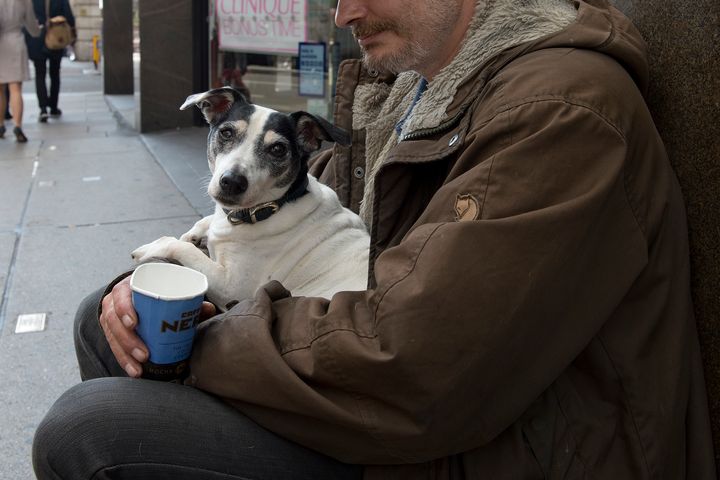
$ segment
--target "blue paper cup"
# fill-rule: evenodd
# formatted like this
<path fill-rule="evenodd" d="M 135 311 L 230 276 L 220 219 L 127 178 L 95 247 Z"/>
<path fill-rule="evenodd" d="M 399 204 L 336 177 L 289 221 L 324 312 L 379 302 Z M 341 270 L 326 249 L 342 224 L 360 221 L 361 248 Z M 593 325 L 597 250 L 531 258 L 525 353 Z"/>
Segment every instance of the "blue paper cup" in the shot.
<path fill-rule="evenodd" d="M 149 263 L 138 266 L 132 275 L 130 282 L 133 304 L 138 316 L 136 331 L 149 349 L 149 360 L 143 367 L 143 377 L 167 380 L 179 378 L 185 372 L 187 360 L 190 356 L 195 329 L 199 319 L 200 310 L 208 284 L 206 275 L 186 267 L 168 263 Z"/>

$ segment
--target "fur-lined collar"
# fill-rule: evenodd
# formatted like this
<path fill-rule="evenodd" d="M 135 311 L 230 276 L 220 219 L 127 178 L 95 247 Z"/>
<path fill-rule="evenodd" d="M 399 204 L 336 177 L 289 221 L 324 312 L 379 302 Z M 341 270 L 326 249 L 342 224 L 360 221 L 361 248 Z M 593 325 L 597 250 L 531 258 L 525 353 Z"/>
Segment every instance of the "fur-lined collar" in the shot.
<path fill-rule="evenodd" d="M 492 56 L 515 45 L 534 40 L 556 32 L 567 26 L 576 18 L 577 11 L 569 0 L 489 0 L 479 2 L 476 8 L 476 12 L 460 51 L 450 64 L 440 71 L 436 77 L 428 84 L 427 92 L 413 110 L 412 114 L 402 129 L 402 137 L 415 130 L 435 127 L 447 118 L 447 108 L 451 103 L 460 85 L 471 76 L 480 65 Z M 407 75 L 418 76 L 413 71 Z"/>
<path fill-rule="evenodd" d="M 398 138 L 394 127 L 409 109 L 421 78 L 417 72 L 406 72 L 399 74 L 392 88 L 379 84 L 365 85 L 357 88 L 353 105 L 353 129 L 366 129 L 366 185 L 361 208 L 361 216 L 369 226 L 371 214 L 369 208 L 374 188 L 374 178 L 391 148 L 401 139 L 411 132 L 440 125 L 447 117 L 447 110 L 461 85 L 470 78 L 485 61 L 505 49 L 552 34 L 564 28 L 575 20 L 577 12 L 571 0 L 477 0 L 476 11 L 460 50 L 454 59 L 432 79 L 405 121 Z"/>

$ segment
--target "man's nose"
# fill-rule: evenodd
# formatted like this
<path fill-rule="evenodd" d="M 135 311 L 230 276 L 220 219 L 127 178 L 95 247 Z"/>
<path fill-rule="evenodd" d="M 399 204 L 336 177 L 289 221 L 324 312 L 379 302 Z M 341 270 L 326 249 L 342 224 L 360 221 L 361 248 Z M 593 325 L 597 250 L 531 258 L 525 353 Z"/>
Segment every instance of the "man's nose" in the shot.
<path fill-rule="evenodd" d="M 351 26 L 353 22 L 365 18 L 367 14 L 367 5 L 366 7 L 367 0 L 339 0 L 338 3 L 335 14 L 335 22 L 336 26 L 342 28 Z"/>

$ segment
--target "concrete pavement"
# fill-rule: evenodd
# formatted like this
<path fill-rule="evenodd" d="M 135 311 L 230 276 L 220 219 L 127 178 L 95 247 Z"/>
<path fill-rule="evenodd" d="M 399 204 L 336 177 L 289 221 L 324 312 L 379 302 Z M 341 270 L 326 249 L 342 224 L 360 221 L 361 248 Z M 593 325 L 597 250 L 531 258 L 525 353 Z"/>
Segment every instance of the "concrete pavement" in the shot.
<path fill-rule="evenodd" d="M 34 429 L 57 397 L 79 380 L 72 340 L 72 327 L 75 309 L 83 297 L 131 266 L 129 251 L 162 235 L 179 235 L 211 210 L 211 203 L 203 191 L 208 173 L 205 158 L 205 128 L 194 128 L 142 136 L 132 130 L 102 94 L 101 76 L 92 74 L 92 64 L 67 62 L 63 60 L 60 105 L 64 115 L 45 124 L 36 123 L 38 110 L 32 81 L 24 84 L 25 115 L 24 129 L 30 140 L 27 144 L 17 144 L 10 130 L 0 142 L 0 382 L 0 453 L 0 479 L 24 480 L 33 478 L 30 453 Z M 47 313 L 46 329 L 37 333 L 14 333 L 19 314 Z"/>

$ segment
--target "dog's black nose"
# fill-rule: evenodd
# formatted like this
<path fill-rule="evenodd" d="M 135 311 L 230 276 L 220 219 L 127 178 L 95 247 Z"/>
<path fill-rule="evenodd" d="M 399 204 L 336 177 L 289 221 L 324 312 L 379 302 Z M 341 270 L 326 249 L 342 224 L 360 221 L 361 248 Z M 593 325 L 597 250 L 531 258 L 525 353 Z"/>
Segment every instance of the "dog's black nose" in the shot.
<path fill-rule="evenodd" d="M 231 171 L 225 171 L 222 175 L 219 181 L 220 186 L 223 192 L 230 195 L 237 195 L 246 191 L 248 187 L 248 179 L 243 175 L 237 174 Z"/>

